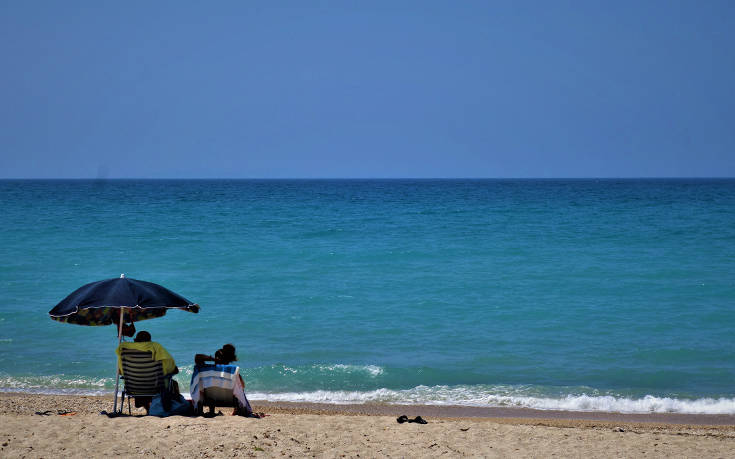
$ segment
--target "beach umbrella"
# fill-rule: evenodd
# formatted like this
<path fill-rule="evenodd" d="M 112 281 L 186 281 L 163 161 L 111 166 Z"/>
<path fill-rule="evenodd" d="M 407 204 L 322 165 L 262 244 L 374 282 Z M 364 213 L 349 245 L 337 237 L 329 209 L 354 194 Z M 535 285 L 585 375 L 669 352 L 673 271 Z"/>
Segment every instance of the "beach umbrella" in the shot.
<path fill-rule="evenodd" d="M 164 316 L 169 309 L 178 309 L 196 313 L 200 310 L 198 305 L 164 287 L 154 283 L 128 278 L 124 274 L 119 277 L 90 283 L 78 288 L 55 306 L 48 314 L 53 320 L 81 325 L 98 326 L 116 324 L 118 329 L 118 345 L 122 339 L 123 324 Z M 119 384 L 119 370 L 116 364 L 116 376 L 115 399 L 113 413 L 117 407 L 117 395 Z"/>

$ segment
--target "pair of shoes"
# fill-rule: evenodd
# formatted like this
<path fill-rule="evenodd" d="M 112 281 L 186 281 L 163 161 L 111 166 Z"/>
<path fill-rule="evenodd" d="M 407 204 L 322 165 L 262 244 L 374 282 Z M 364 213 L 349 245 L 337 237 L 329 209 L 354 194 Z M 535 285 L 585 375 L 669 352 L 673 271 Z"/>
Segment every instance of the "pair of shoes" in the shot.
<path fill-rule="evenodd" d="M 401 416 L 397 418 L 397 423 L 401 423 L 407 422 L 412 423 L 426 424 L 429 423 L 420 416 L 415 417 L 414 419 L 410 419 L 405 415 L 401 415 Z"/>

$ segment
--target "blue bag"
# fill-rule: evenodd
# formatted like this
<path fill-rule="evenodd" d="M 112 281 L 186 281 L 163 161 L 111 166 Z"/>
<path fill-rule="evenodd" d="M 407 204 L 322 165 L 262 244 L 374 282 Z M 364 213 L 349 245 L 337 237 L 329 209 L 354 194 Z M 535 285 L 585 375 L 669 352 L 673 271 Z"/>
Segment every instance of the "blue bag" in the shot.
<path fill-rule="evenodd" d="M 174 395 L 170 394 L 166 397 L 169 400 L 164 401 L 162 395 L 159 394 L 152 399 L 149 411 L 149 415 L 161 417 L 165 417 L 173 415 L 182 415 L 186 416 L 192 414 L 193 410 L 191 403 L 179 394 Z"/>

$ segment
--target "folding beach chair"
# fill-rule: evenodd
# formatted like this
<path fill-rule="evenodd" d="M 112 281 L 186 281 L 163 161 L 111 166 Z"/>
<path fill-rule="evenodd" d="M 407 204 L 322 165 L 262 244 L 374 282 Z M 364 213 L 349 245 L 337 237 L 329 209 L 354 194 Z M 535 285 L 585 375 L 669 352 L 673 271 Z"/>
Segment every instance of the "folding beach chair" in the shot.
<path fill-rule="evenodd" d="M 234 365 L 204 365 L 195 367 L 191 383 L 191 395 L 197 414 L 202 414 L 204 406 L 233 407 L 243 410 L 248 416 L 252 410 L 245 394 L 239 374 L 239 367 Z"/>
<path fill-rule="evenodd" d="M 234 390 L 220 387 L 208 387 L 203 390 L 203 399 L 199 409 L 198 414 L 202 413 L 202 408 L 205 406 L 213 405 L 217 407 L 231 407 L 235 408 L 239 406 L 238 399 L 233 395 L 233 391 Z"/>
<path fill-rule="evenodd" d="M 122 394 L 122 402 L 120 412 L 122 412 L 126 394 L 128 398 L 129 413 L 131 414 L 130 397 L 154 397 L 161 394 L 172 386 L 170 382 L 172 375 L 164 376 L 161 362 L 153 360 L 151 352 L 122 348 L 121 353 L 122 373 L 121 377 L 124 382 L 124 386 Z"/>

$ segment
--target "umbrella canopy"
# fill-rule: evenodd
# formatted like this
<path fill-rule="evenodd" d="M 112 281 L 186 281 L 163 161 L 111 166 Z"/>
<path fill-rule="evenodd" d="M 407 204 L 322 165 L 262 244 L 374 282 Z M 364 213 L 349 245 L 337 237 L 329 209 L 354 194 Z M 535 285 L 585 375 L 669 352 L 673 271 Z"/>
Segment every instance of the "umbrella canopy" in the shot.
<path fill-rule="evenodd" d="M 120 322 L 121 308 L 123 315 L 123 322 L 133 322 L 163 316 L 168 309 L 179 309 L 195 313 L 199 312 L 199 305 L 157 284 L 125 277 L 109 279 L 87 284 L 74 291 L 52 309 L 49 313 L 52 320 L 90 326 L 107 325 Z"/>

